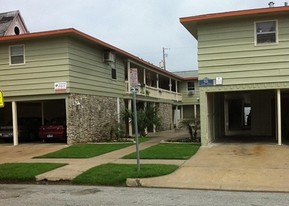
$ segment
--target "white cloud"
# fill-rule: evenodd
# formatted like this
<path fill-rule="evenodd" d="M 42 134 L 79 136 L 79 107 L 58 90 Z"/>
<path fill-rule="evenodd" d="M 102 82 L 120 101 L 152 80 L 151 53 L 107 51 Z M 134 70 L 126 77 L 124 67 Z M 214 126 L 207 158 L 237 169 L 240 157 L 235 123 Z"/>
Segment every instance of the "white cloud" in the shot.
<path fill-rule="evenodd" d="M 31 0 L 1 0 L 0 12 L 4 12 L 14 10 L 20 10 L 26 24 L 31 32 L 42 31 L 66 28 L 75 28 L 118 47 L 157 65 L 162 60 L 162 47 L 168 48 L 167 68 L 173 71 L 180 70 L 197 69 L 197 42 L 185 29 L 179 22 L 180 17 L 228 11 L 254 8 L 267 7 L 269 0 L 206 0 L 111 0 L 51 0 L 47 1 Z M 285 1 L 274 1 L 276 6 L 282 6 Z"/>

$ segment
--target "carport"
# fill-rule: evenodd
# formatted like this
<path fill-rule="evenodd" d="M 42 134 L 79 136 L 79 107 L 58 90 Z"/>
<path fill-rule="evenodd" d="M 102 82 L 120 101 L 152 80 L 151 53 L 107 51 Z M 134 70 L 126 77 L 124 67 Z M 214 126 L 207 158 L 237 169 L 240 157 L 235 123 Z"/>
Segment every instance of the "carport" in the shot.
<path fill-rule="evenodd" d="M 202 117 L 207 117 L 201 121 L 206 122 L 206 132 L 203 138 L 207 143 L 214 142 L 275 142 L 281 145 L 283 141 L 285 141 L 289 135 L 289 109 L 287 105 L 289 105 L 289 92 L 286 90 L 253 90 L 251 91 L 217 92 L 206 93 L 206 102 L 201 107 Z M 207 115 L 203 115 L 205 111 Z"/>
<path fill-rule="evenodd" d="M 36 118 L 40 119 L 40 125 L 44 125 L 46 121 L 56 117 L 66 117 L 66 99 L 65 99 L 43 100 L 37 100 L 29 101 L 21 100 L 17 101 L 5 102 L 5 107 L 0 109 L 0 126 L 11 125 L 13 126 L 13 145 L 19 145 L 18 122 L 19 118 Z M 37 134 L 36 139 L 38 136 L 38 132 Z"/>

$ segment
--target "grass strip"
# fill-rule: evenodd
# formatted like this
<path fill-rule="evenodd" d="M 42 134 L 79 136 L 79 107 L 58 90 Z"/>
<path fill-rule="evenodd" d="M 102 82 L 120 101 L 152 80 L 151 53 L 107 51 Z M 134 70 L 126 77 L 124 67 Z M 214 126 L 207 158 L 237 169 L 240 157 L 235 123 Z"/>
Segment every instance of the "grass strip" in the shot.
<path fill-rule="evenodd" d="M 79 144 L 73 145 L 69 147 L 50 153 L 40 156 L 33 158 L 89 158 L 101 155 L 110 152 L 124 148 L 133 145 L 133 143 L 125 143 L 123 144 Z"/>
<path fill-rule="evenodd" d="M 0 164 L 0 182 L 23 182 L 36 181 L 35 176 L 63 166 L 67 164 L 51 163 L 6 163 L 4 164 Z"/>
<path fill-rule="evenodd" d="M 140 151 L 140 158 L 143 159 L 188 159 L 194 155 L 198 150 L 200 146 L 199 145 L 191 144 L 159 144 Z M 136 154 L 135 152 L 130 154 L 123 157 L 123 159 L 136 159 Z"/>
<path fill-rule="evenodd" d="M 175 171 L 179 167 L 175 165 L 148 164 L 142 164 L 140 170 L 141 171 L 137 172 L 137 166 L 129 164 L 117 164 L 109 163 L 107 164 L 99 165 L 99 166 L 92 168 L 78 176 L 72 181 L 74 184 L 85 185 L 94 185 L 117 186 L 121 186 L 125 185 L 126 179 L 129 178 L 143 178 L 160 176 L 169 174 Z"/>

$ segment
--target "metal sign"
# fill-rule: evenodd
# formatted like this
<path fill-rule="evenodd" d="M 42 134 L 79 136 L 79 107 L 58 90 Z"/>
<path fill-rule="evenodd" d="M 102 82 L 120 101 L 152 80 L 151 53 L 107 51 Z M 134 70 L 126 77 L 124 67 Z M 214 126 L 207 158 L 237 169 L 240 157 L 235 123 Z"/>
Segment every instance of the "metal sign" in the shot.
<path fill-rule="evenodd" d="M 65 82 L 55 82 L 54 85 L 54 90 L 57 91 L 66 91 L 67 87 L 67 83 Z"/>
<path fill-rule="evenodd" d="M 138 69 L 136 68 L 131 68 L 130 73 L 130 81 L 131 87 L 135 87 L 134 88 L 138 86 Z"/>
<path fill-rule="evenodd" d="M 212 86 L 214 84 L 214 80 L 212 79 L 210 79 L 206 77 L 202 80 L 199 80 L 199 86 Z"/>
<path fill-rule="evenodd" d="M 0 91 L 0 108 L 3 108 L 4 106 L 4 97 L 2 91 Z"/>

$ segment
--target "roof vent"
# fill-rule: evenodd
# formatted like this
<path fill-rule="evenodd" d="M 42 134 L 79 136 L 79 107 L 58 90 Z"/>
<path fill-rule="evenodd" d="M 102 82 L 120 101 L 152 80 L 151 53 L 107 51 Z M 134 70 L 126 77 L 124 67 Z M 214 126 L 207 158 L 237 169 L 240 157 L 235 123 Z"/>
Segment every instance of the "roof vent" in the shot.
<path fill-rule="evenodd" d="M 273 2 L 269 2 L 268 4 L 271 9 L 272 6 L 273 8 L 275 3 Z"/>
<path fill-rule="evenodd" d="M 288 2 L 284 2 L 284 6 L 288 6 Z"/>

